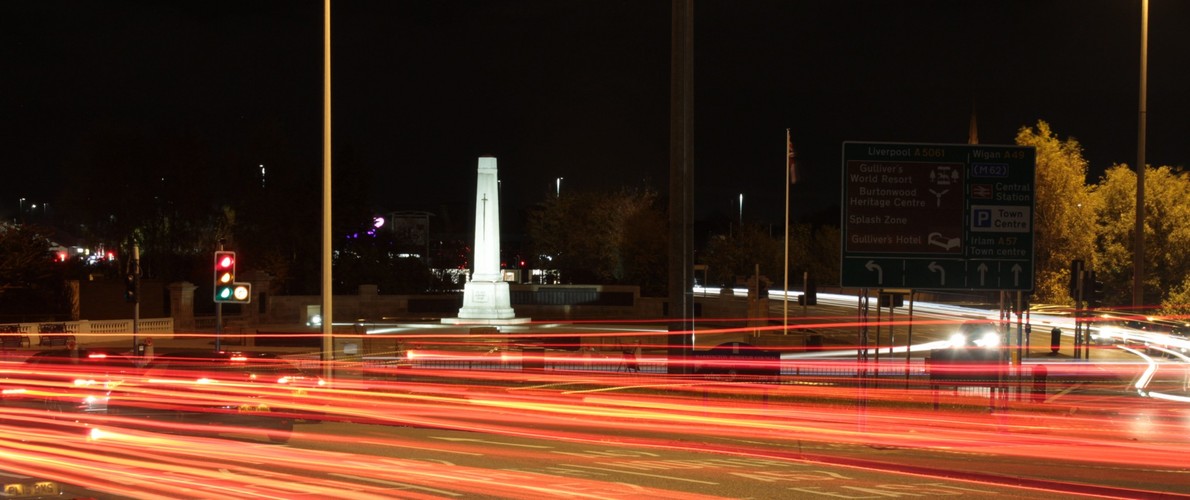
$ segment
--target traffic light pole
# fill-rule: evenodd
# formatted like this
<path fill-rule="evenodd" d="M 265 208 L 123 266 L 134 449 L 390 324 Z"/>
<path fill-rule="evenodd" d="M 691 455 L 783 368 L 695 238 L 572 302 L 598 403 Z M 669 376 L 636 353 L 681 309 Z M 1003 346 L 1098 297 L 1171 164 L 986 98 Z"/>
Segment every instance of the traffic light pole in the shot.
<path fill-rule="evenodd" d="M 139 328 L 140 306 L 139 302 L 140 292 L 140 278 L 141 274 L 139 264 L 139 246 L 133 243 L 133 255 L 130 272 L 134 277 L 134 290 L 133 294 L 135 298 L 133 305 L 132 342 L 133 352 L 136 352 L 138 338 Z"/>
<path fill-rule="evenodd" d="M 222 309 L 223 303 L 219 301 L 215 301 L 215 341 L 214 348 L 216 352 L 221 351 L 221 338 L 223 321 L 222 320 Z M 222 240 L 218 246 L 218 251 L 224 251 L 224 246 Z"/>
<path fill-rule="evenodd" d="M 1086 304 L 1084 295 L 1086 278 L 1086 273 L 1084 269 L 1079 269 L 1076 278 L 1075 317 L 1075 328 L 1073 357 L 1077 360 L 1082 358 L 1081 350 L 1083 337 L 1083 331 L 1090 328 L 1083 319 L 1085 312 L 1084 308 Z"/>

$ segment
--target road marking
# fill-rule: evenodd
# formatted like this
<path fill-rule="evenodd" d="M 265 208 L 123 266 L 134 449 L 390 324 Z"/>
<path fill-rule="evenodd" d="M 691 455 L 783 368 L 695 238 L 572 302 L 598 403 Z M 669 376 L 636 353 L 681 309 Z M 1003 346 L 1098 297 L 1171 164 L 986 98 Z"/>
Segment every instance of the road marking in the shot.
<path fill-rule="evenodd" d="M 564 464 L 557 467 L 564 467 L 577 468 L 609 472 L 617 474 L 625 474 L 649 477 L 661 479 L 680 481 L 710 485 L 719 485 L 719 483 L 664 475 L 642 473 L 609 468 L 597 467 L 573 464 Z"/>
<path fill-rule="evenodd" d="M 429 436 L 430 438 L 454 442 L 472 442 L 486 444 L 529 448 L 542 449 L 552 449 L 552 446 L 544 445 L 536 445 L 515 443 L 503 442 L 470 438 L 462 438 L 438 436 Z"/>
<path fill-rule="evenodd" d="M 387 442 L 364 440 L 356 442 L 362 444 L 367 444 L 385 447 L 393 447 L 432 452 L 441 452 L 475 456 L 483 456 L 486 454 L 480 453 L 468 452 L 437 448 L 412 446 L 406 445 L 398 445 Z"/>
<path fill-rule="evenodd" d="M 693 387 L 705 384 L 685 383 L 666 383 L 664 384 L 651 384 L 625 385 L 601 388 L 567 391 L 563 391 L 562 394 L 576 394 L 618 391 L 635 389 L 664 388 L 670 388 Z"/>
<path fill-rule="evenodd" d="M 583 384 L 598 383 L 594 380 L 575 380 L 575 381 L 544 384 L 524 387 L 512 387 L 507 389 L 508 391 L 531 390 L 547 389 L 557 387 L 566 387 L 566 386 Z"/>
<path fill-rule="evenodd" d="M 329 473 L 329 475 L 355 481 L 362 481 L 380 485 L 405 489 L 422 490 L 442 495 L 446 495 L 454 497 L 464 496 L 460 493 L 410 484 L 371 478 L 338 473 Z"/>
<path fill-rule="evenodd" d="M 1046 399 L 1046 403 L 1052 402 L 1059 398 L 1080 387 L 1083 385 L 1083 382 L 1078 382 Z"/>

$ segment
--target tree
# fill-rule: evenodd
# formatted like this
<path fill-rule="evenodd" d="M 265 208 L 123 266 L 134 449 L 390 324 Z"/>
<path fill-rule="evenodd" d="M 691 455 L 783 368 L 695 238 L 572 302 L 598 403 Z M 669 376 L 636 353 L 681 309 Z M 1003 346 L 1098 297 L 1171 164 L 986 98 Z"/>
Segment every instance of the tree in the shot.
<path fill-rule="evenodd" d="M 58 203 L 66 226 L 92 245 L 121 250 L 129 257 L 132 243 L 139 244 L 141 252 L 141 269 L 145 276 L 166 280 L 193 280 L 197 265 L 204 270 L 209 266 L 210 253 L 219 239 L 230 237 L 230 221 L 235 212 L 223 209 L 229 205 L 215 200 L 212 191 L 217 186 L 237 187 L 246 182 L 227 178 L 239 170 L 226 171 L 223 166 L 228 163 L 212 155 L 217 149 L 204 134 L 178 134 L 163 130 L 136 133 L 126 130 L 115 129 L 99 132 L 75 153 L 79 156 L 70 163 L 75 171 L 63 177 L 64 191 Z M 239 199 L 238 193 L 219 193 L 228 199 Z"/>
<path fill-rule="evenodd" d="M 840 236 L 838 227 L 827 225 L 815 225 L 804 223 L 796 223 L 790 226 L 789 237 L 789 283 L 791 288 L 801 287 L 804 273 L 808 272 L 810 278 L 821 284 L 838 284 L 840 275 Z"/>
<path fill-rule="evenodd" d="M 1060 140 L 1045 121 L 1039 120 L 1035 128 L 1021 127 L 1016 137 L 1016 145 L 1035 147 L 1036 153 L 1036 175 L 1034 215 L 1034 251 L 1035 283 L 1034 300 L 1038 302 L 1071 303 L 1068 290 L 1070 261 L 1079 259 L 1091 264 L 1094 260 L 1094 205 L 1087 183 L 1087 161 L 1083 158 L 1081 145 L 1073 138 Z"/>
<path fill-rule="evenodd" d="M 654 209 L 643 209 L 629 215 L 625 221 L 625 236 L 621 246 L 623 272 L 621 282 L 639 285 L 643 296 L 664 296 L 667 290 L 668 270 L 667 221 L 661 211 Z"/>
<path fill-rule="evenodd" d="M 1186 276 L 1180 285 L 1171 290 L 1167 297 L 1162 302 L 1162 306 L 1160 313 L 1164 315 L 1179 316 L 1185 317 L 1185 315 L 1190 314 L 1190 276 Z"/>
<path fill-rule="evenodd" d="M 533 266 L 540 269 L 557 269 L 564 281 L 570 283 L 629 284 L 640 285 L 644 293 L 659 293 L 664 290 L 665 248 L 666 237 L 664 216 L 658 207 L 656 194 L 648 190 L 622 189 L 613 193 L 573 191 L 561 196 L 551 195 L 529 214 L 526 228 L 534 261 Z"/>
<path fill-rule="evenodd" d="M 1157 168 L 1147 167 L 1145 173 L 1145 222 L 1144 227 L 1145 249 L 1144 265 L 1147 272 L 1143 282 L 1144 296 L 1165 303 L 1182 288 L 1190 274 L 1190 176 L 1179 169 L 1163 166 Z M 1109 168 L 1094 189 L 1096 216 L 1097 278 L 1105 284 L 1107 306 L 1131 304 L 1135 219 L 1136 173 L 1126 165 L 1119 164 Z"/>
<path fill-rule="evenodd" d="M 10 321 L 56 319 L 70 310 L 70 298 L 65 279 L 65 263 L 55 262 L 51 247 L 48 229 L 30 225 L 0 225 L 0 317 L 0 321 Z"/>
<path fill-rule="evenodd" d="M 411 257 L 401 257 L 400 245 L 388 232 L 380 231 L 369 232 L 365 231 L 355 234 L 336 245 L 338 255 L 334 263 L 333 275 L 335 279 L 334 287 L 337 294 L 356 294 L 361 284 L 376 284 L 380 292 L 386 294 L 417 294 L 441 288 L 431 271 L 421 260 Z"/>
<path fill-rule="evenodd" d="M 784 254 L 781 242 L 777 239 L 770 237 L 766 229 L 756 225 L 746 225 L 729 235 L 719 235 L 711 238 L 701 260 L 707 266 L 711 282 L 707 285 L 716 285 L 729 287 L 734 286 L 735 278 L 752 276 L 759 265 L 761 275 L 765 276 L 770 280 L 770 284 L 777 284 L 780 280 L 785 268 L 781 264 Z"/>

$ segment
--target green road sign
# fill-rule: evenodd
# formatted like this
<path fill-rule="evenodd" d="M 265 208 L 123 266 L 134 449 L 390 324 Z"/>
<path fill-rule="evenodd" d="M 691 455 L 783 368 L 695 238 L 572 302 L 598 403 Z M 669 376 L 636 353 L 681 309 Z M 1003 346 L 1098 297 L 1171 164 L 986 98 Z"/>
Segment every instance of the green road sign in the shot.
<path fill-rule="evenodd" d="M 1033 286 L 1035 151 L 1030 147 L 1012 146 L 844 142 L 843 159 L 841 283 L 843 287 L 881 288 L 1031 290 Z"/>

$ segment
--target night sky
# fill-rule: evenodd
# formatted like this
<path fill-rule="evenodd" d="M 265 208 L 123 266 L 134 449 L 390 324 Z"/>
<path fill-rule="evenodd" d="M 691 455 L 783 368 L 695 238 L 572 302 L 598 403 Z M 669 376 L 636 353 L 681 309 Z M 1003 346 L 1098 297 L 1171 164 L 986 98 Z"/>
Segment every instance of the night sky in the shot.
<path fill-rule="evenodd" d="M 1060 136 L 1079 139 L 1095 176 L 1110 164 L 1136 162 L 1140 0 L 854 1 L 695 1 L 695 204 L 698 217 L 735 213 L 742 192 L 746 221 L 782 222 L 785 128 L 791 127 L 802 179 L 792 190 L 795 218 L 821 212 L 838 203 L 841 143 L 846 140 L 964 144 L 974 108 L 982 144 L 1009 144 L 1019 128 L 1046 119 Z M 549 195 L 562 176 L 562 190 L 649 186 L 664 192 L 668 185 L 670 6 L 669 0 L 423 1 L 338 1 L 332 7 L 334 151 L 372 172 L 375 210 L 434 209 L 441 204 L 471 204 L 477 156 L 494 154 L 499 161 L 506 218 Z M 118 129 L 137 139 L 123 146 L 161 151 L 161 162 L 171 163 L 170 150 L 154 143 L 199 136 L 213 151 L 209 159 L 239 157 L 247 170 L 270 160 L 254 138 L 281 137 L 293 159 L 315 173 L 321 166 L 322 1 L 89 1 L 13 0 L 0 2 L 2 140 L 5 181 L 0 184 L 0 213 L 11 219 L 20 198 L 50 201 L 62 177 L 91 166 L 80 151 Z M 1148 162 L 1183 166 L 1189 158 L 1190 1 L 1150 1 Z"/>

